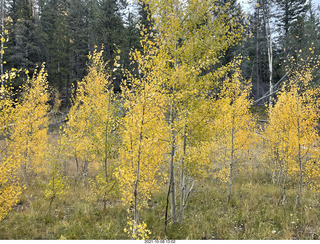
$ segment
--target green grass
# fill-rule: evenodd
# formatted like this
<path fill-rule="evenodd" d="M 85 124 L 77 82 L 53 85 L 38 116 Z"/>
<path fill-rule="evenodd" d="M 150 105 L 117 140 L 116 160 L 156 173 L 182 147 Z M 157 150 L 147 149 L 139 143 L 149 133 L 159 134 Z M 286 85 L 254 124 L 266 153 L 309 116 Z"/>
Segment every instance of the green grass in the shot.
<path fill-rule="evenodd" d="M 282 206 L 280 187 L 272 184 L 269 175 L 261 171 L 251 173 L 250 177 L 246 175 L 239 175 L 235 178 L 231 202 L 227 205 L 227 186 L 210 178 L 199 180 L 190 196 L 190 200 L 186 209 L 183 224 L 169 224 L 166 233 L 164 233 L 164 221 L 167 185 L 161 189 L 152 199 L 149 204 L 151 208 L 140 211 L 140 219 L 145 221 L 152 233 L 150 239 L 255 239 L 318 239 L 320 232 L 318 225 L 320 218 L 320 197 L 315 193 L 304 187 L 301 206 L 295 209 L 294 205 L 297 190 L 294 182 L 289 183 L 287 191 L 287 203 Z M 84 200 L 89 190 L 76 184 L 72 184 L 70 192 L 65 200 L 55 202 L 51 213 L 47 214 L 49 202 L 43 199 L 39 184 L 30 185 L 24 192 L 18 204 L 14 209 L 0 224 L 0 239 L 129 239 L 123 230 L 126 226 L 127 210 L 117 199 L 110 203 L 104 212 L 102 204 L 90 203 Z"/>

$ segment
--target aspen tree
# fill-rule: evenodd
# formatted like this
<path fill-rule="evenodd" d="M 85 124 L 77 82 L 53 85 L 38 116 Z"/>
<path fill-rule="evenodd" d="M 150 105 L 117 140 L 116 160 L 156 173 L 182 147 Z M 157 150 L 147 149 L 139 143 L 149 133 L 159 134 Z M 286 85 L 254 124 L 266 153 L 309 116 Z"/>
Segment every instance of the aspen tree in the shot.
<path fill-rule="evenodd" d="M 0 163 L 0 219 L 0 223 L 4 217 L 5 218 L 7 214 L 11 211 L 13 206 L 18 202 L 18 198 L 22 191 L 22 188 L 19 182 L 19 180 L 17 172 L 18 166 L 12 162 L 11 158 L 2 156 Z"/>
<path fill-rule="evenodd" d="M 207 123 L 208 133 L 212 137 L 205 141 L 202 141 L 199 147 L 199 154 L 202 154 L 201 159 L 207 167 L 214 168 L 214 176 L 223 182 L 228 183 L 228 194 L 227 201 L 230 202 L 232 190 L 232 184 L 235 168 L 239 171 L 247 167 L 240 164 L 240 160 L 244 160 L 249 157 L 248 152 L 249 148 L 255 140 L 254 132 L 255 126 L 255 120 L 250 111 L 251 102 L 249 96 L 251 89 L 251 83 L 243 79 L 239 67 L 239 61 L 235 61 L 230 67 L 233 72 L 231 78 L 226 77 L 221 91 L 217 100 L 212 102 L 213 113 Z M 192 160 L 196 160 L 197 156 L 196 157 Z"/>
<path fill-rule="evenodd" d="M 137 76 L 133 74 L 128 74 L 127 78 L 124 82 L 123 92 L 126 114 L 121 124 L 122 147 L 120 149 L 120 165 L 117 171 L 117 176 L 122 194 L 122 200 L 125 205 L 133 208 L 133 217 L 128 215 L 128 227 L 124 230 L 134 239 L 148 239 L 150 233 L 145 223 L 140 221 L 139 214 L 140 210 L 147 207 L 148 201 L 153 193 L 158 190 L 166 178 L 165 174 L 160 171 L 164 163 L 164 154 L 167 149 L 165 141 L 168 133 L 165 120 L 165 96 L 159 92 L 160 86 L 156 82 L 157 72 L 148 72 L 153 65 L 153 56 L 156 51 L 155 44 L 149 40 L 146 34 L 148 32 L 141 26 L 141 33 L 144 35 L 141 41 L 143 48 L 142 52 L 136 51 L 133 54 L 133 62 L 138 64 Z"/>
<path fill-rule="evenodd" d="M 272 42 L 273 44 L 271 31 L 270 24 L 270 8 L 267 7 L 267 3 L 265 2 L 260 3 L 260 1 L 258 0 L 257 6 L 258 5 L 262 6 L 263 17 L 265 26 L 266 36 L 267 42 L 268 58 L 269 78 L 269 106 L 273 105 L 272 104 L 272 100 L 273 86 L 272 82 L 273 78 L 273 47 Z"/>
<path fill-rule="evenodd" d="M 31 78 L 28 77 L 26 83 L 21 86 L 21 98 L 15 102 L 15 108 L 13 113 L 12 122 L 13 126 L 10 127 L 10 134 L 9 139 L 8 152 L 12 160 L 16 161 L 21 168 L 24 179 L 26 183 L 29 173 L 35 173 L 46 172 L 46 160 L 45 160 L 48 149 L 48 133 L 47 133 L 49 121 L 48 113 L 49 111 L 49 94 L 48 89 L 47 74 L 43 65 L 40 69 L 35 71 Z M 18 75 L 14 73 L 8 73 L 11 79 L 15 78 Z"/>
<path fill-rule="evenodd" d="M 12 80 L 20 76 L 21 70 L 13 69 L 7 72 L 1 76 L 0 99 L 0 132 L 5 138 L 5 147 L 0 149 L 0 221 L 11 210 L 13 205 L 18 201 L 18 197 L 25 186 L 21 186 L 20 181 L 21 173 L 24 178 L 24 182 L 26 182 L 30 172 L 38 173 L 45 171 L 45 159 L 47 151 L 48 136 L 47 135 L 49 105 L 48 104 L 49 99 L 47 75 L 43 65 L 40 69 L 35 71 L 31 78 L 27 77 L 25 84 L 21 88 L 20 99 L 13 100 L 13 88 L 11 85 Z M 5 41 L 2 35 L 1 42 Z M 27 69 L 24 73 L 28 74 Z"/>
<path fill-rule="evenodd" d="M 210 121 L 210 117 L 215 113 L 212 100 L 207 98 L 198 98 L 196 99 L 188 100 L 185 104 L 186 108 L 181 110 L 181 119 L 176 124 L 177 128 L 182 132 L 177 135 L 177 147 L 178 149 L 176 153 L 177 169 L 180 170 L 180 200 L 179 198 L 180 204 L 178 215 L 179 219 L 179 224 L 183 222 L 184 211 L 188 203 L 189 197 L 194 187 L 196 179 L 202 178 L 206 177 L 211 165 L 204 157 L 207 156 L 206 152 L 201 150 L 202 149 L 201 145 L 209 140 L 210 134 L 208 131 L 208 122 Z"/>
<path fill-rule="evenodd" d="M 249 100 L 250 86 L 248 82 L 242 80 L 240 74 L 240 70 L 236 69 L 232 77 L 232 80 L 224 84 L 224 88 L 220 95 L 221 99 L 217 101 L 217 105 L 222 110 L 217 113 L 217 117 L 214 121 L 214 125 L 216 132 L 215 136 L 216 142 L 216 147 L 225 150 L 224 160 L 229 161 L 229 177 L 228 196 L 227 201 L 230 202 L 231 196 L 233 175 L 235 164 L 248 149 L 253 140 L 253 132 L 255 128 L 255 122 L 250 110 L 251 101 Z"/>
<path fill-rule="evenodd" d="M 316 129 L 318 115 L 317 110 L 317 98 L 318 90 L 312 87 L 310 83 L 313 78 L 313 69 L 309 59 L 305 64 L 298 67 L 290 76 L 288 81 L 279 92 L 277 100 L 274 106 L 272 106 L 272 112 L 269 119 L 269 124 L 266 129 L 265 134 L 270 154 L 277 154 L 278 159 L 281 163 L 276 170 L 283 171 L 282 181 L 283 189 L 282 203 L 286 203 L 286 185 L 287 177 L 290 176 L 298 181 L 298 190 L 296 198 L 296 207 L 300 203 L 302 188 L 306 171 L 314 161 L 315 149 L 318 137 Z"/>
<path fill-rule="evenodd" d="M 49 163 L 50 180 L 46 186 L 46 188 L 44 192 L 45 199 L 49 200 L 49 205 L 48 209 L 47 214 L 51 212 L 52 205 L 54 200 L 56 199 L 60 200 L 64 198 L 67 193 L 67 191 L 69 188 L 66 177 L 62 175 L 61 168 L 62 157 L 61 150 L 61 145 L 59 141 L 57 146 L 53 146 L 55 145 L 51 145 L 50 152 L 51 152 L 49 156 L 48 157 L 50 164 Z"/>
<path fill-rule="evenodd" d="M 207 95 L 205 91 L 210 90 L 216 86 L 216 82 L 220 77 L 219 71 L 211 69 L 214 65 L 218 65 L 220 55 L 223 55 L 227 48 L 241 40 L 244 29 L 239 26 L 237 20 L 223 13 L 226 6 L 219 7 L 215 5 L 215 1 L 204 1 L 200 0 L 188 1 L 171 0 L 167 1 L 161 0 L 146 0 L 145 2 L 150 8 L 158 34 L 155 38 L 159 51 L 157 54 L 156 65 L 152 70 L 159 73 L 157 79 L 162 83 L 163 93 L 167 95 L 168 119 L 168 127 L 170 130 L 169 147 L 169 166 L 170 178 L 168 194 L 168 203 L 170 196 L 171 212 L 171 221 L 174 223 L 178 221 L 178 214 L 183 214 L 183 211 L 177 211 L 176 173 L 179 168 L 179 163 L 184 164 L 184 158 L 188 149 L 187 145 L 190 141 L 187 131 L 188 125 L 179 123 L 182 121 L 191 121 L 182 119 L 189 116 L 193 108 L 187 105 L 187 100 L 197 99 Z M 184 184 L 180 184 L 182 193 L 181 196 L 185 196 L 185 189 Z M 165 227 L 167 223 L 167 211 L 166 209 Z M 179 205 L 184 206 L 182 198 Z M 178 158 L 178 153 L 185 151 Z M 181 177 L 182 182 L 186 177 Z M 181 222 L 183 218 L 179 218 Z"/>
<path fill-rule="evenodd" d="M 82 167 L 82 179 L 84 186 L 86 183 L 89 166 L 100 171 L 95 181 L 89 181 L 93 192 L 93 197 L 97 200 L 102 200 L 105 206 L 107 198 L 107 192 L 111 191 L 114 182 L 114 178 L 113 174 L 114 166 L 110 159 L 114 150 L 113 146 L 115 137 L 114 132 L 116 125 L 115 108 L 113 104 L 114 97 L 111 85 L 111 71 L 106 71 L 106 64 L 102 58 L 103 51 L 95 51 L 89 54 L 88 75 L 82 81 L 78 83 L 78 88 L 74 96 L 73 104 L 69 112 L 67 124 L 63 130 L 61 142 L 67 155 L 74 158 L 76 165 L 76 178 L 78 178 L 80 171 L 80 167 Z M 117 66 L 116 59 L 114 65 Z"/>
<path fill-rule="evenodd" d="M 19 181 L 18 172 L 19 165 L 16 160 L 12 160 L 12 156 L 7 155 L 8 142 L 6 139 L 3 146 L 0 146 L 0 222 L 5 218 L 14 205 L 17 203 L 19 195 L 21 194 L 22 188 Z M 0 91 L 1 95 L 0 104 L 0 135 L 6 137 L 9 135 L 7 133 L 10 126 L 13 114 L 13 103 L 12 94 L 8 88 L 6 90 L 4 86 L 2 86 Z"/>
<path fill-rule="evenodd" d="M 18 201 L 18 197 L 22 192 L 22 187 L 21 186 L 18 172 L 19 168 L 19 164 L 16 160 L 12 160 L 12 156 L 8 153 L 8 149 L 10 141 L 9 138 L 14 121 L 14 110 L 13 87 L 11 87 L 9 81 L 11 77 L 8 71 L 4 75 L 1 71 L 0 100 L 0 136 L 4 137 L 3 144 L 0 144 L 0 222 L 4 219 Z M 4 26 L 2 26 L 1 45 L 1 56 L 3 58 L 4 48 L 3 50 L 4 42 L 6 41 L 3 35 L 4 30 Z M 1 58 L 1 67 L 4 60 Z M 3 5 L 4 1 L 2 1 L 2 13 L 3 11 Z M 11 71 L 11 75 L 16 73 L 13 71 Z M 3 12 L 2 14 L 2 21 L 3 19 Z"/>

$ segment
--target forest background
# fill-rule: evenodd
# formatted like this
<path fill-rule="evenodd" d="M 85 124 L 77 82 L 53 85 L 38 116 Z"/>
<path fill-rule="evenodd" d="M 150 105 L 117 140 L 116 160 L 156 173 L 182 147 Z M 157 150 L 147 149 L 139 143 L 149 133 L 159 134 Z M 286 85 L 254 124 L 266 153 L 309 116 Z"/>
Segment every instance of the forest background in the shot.
<path fill-rule="evenodd" d="M 137 28 L 138 21 L 146 26 L 151 24 L 146 10 L 136 2 L 123 0 L 119 1 L 112 0 L 104 1 L 82 1 L 78 0 L 70 1 L 32 1 L 17 0 L 13 1 L 2 1 L 1 10 L 3 22 L 8 33 L 5 53 L 2 58 L 6 63 L 2 65 L 4 70 L 15 68 L 29 69 L 32 73 L 36 66 L 45 62 L 48 73 L 49 84 L 61 92 L 64 106 L 69 103 L 71 95 L 71 86 L 84 77 L 86 73 L 87 54 L 93 50 L 95 45 L 104 44 L 104 60 L 113 60 L 117 49 L 121 50 L 119 63 L 126 69 L 132 70 L 134 68 L 130 65 L 129 54 L 131 49 L 141 49 L 140 42 L 140 32 Z M 270 29 L 272 38 L 273 58 L 273 72 L 272 83 L 276 83 L 286 74 L 283 61 L 301 49 L 307 56 L 307 51 L 312 43 L 318 54 L 319 46 L 319 9 L 316 1 L 262 1 L 259 8 L 255 2 L 243 4 L 250 14 L 239 10 L 243 7 L 236 0 L 232 1 L 218 1 L 222 4 L 231 3 L 227 11 L 241 21 L 241 25 L 247 26 L 247 38 L 227 50 L 226 54 L 221 62 L 225 64 L 240 53 L 246 58 L 241 67 L 244 78 L 251 78 L 253 86 L 252 95 L 256 100 L 260 98 L 269 90 L 268 43 L 263 13 L 263 5 L 266 5 L 270 21 Z M 120 83 L 123 75 L 118 71 L 113 74 L 114 78 L 115 91 L 120 91 Z M 23 78 L 17 80 L 15 86 L 20 86 Z"/>
<path fill-rule="evenodd" d="M 134 2 L 122 0 L 37 0 L 1 0 L 0 101 L 0 238 L 7 239 L 264 239 L 318 239 L 320 174 L 319 155 L 319 55 L 320 49 L 319 8 L 312 0 L 254 1 L 250 3 L 250 11 L 243 12 L 241 4 L 236 1 L 170 0 L 149 0 Z"/>

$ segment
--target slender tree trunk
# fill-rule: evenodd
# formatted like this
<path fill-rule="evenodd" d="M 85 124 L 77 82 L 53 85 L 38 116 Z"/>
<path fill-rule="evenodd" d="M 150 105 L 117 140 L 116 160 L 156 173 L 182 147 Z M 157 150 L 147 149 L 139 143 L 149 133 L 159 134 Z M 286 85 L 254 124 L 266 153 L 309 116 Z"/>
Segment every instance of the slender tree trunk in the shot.
<path fill-rule="evenodd" d="M 143 132 L 145 109 L 146 103 L 146 99 L 145 82 L 144 85 L 144 90 L 143 94 L 144 98 L 144 103 L 142 109 L 142 115 L 140 129 L 139 141 L 139 145 L 137 159 L 137 164 L 136 179 L 134 189 L 134 220 L 133 233 L 135 236 L 136 232 L 137 226 L 139 224 L 138 201 L 138 186 L 140 178 L 140 166 L 141 162 L 142 146 L 141 146 L 143 138 Z"/>
<path fill-rule="evenodd" d="M 300 107 L 300 103 L 298 87 L 297 80 L 296 82 L 296 88 L 297 90 L 296 95 L 297 113 L 298 113 L 297 124 L 298 143 L 298 155 L 299 173 L 299 183 L 298 192 L 296 198 L 296 202 L 295 207 L 299 207 L 298 206 L 300 203 L 301 194 L 302 190 L 303 178 L 303 166 L 301 152 L 301 140 L 300 115 L 301 114 Z"/>
<path fill-rule="evenodd" d="M 180 207 L 180 211 L 179 222 L 182 223 L 183 219 L 184 210 L 185 204 L 185 194 L 186 190 L 185 179 L 185 173 L 183 168 L 182 167 L 181 176 L 181 180 L 180 184 L 181 192 Z M 183 159 L 182 160 L 183 162 Z"/>
<path fill-rule="evenodd" d="M 282 205 L 284 205 L 286 202 L 286 184 L 288 173 L 288 166 L 289 168 L 288 163 L 288 158 L 287 156 L 286 165 L 286 169 L 284 178 L 283 189 Z"/>
<path fill-rule="evenodd" d="M 186 153 L 187 135 L 187 121 L 185 122 L 185 123 L 183 139 L 183 154 L 181 160 L 181 178 L 180 187 L 181 191 L 180 210 L 179 222 L 182 223 L 183 219 L 185 204 L 186 183 L 186 177 L 184 167 L 184 160 Z M 185 119 L 187 120 L 188 114 L 188 112 L 186 112 L 186 114 Z"/>
<path fill-rule="evenodd" d="M 259 56 L 259 28 L 258 28 L 260 24 L 260 14 L 259 7 L 257 7 L 257 14 L 256 37 L 256 68 L 257 86 L 257 99 L 261 98 L 260 97 L 260 78 L 259 65 L 260 61 Z"/>
<path fill-rule="evenodd" d="M 301 194 L 302 190 L 303 178 L 303 168 L 301 154 L 300 134 L 300 124 L 298 120 L 298 134 L 299 132 L 298 139 L 298 154 L 299 172 L 299 183 L 298 192 L 296 198 L 296 202 L 295 207 L 299 207 L 298 206 L 300 203 Z"/>
<path fill-rule="evenodd" d="M 274 165 L 274 169 L 272 173 L 272 182 L 274 185 L 275 181 L 276 167 L 276 162 L 274 161 L 273 160 Z"/>
<path fill-rule="evenodd" d="M 76 178 L 75 176 L 76 179 L 76 183 L 78 181 L 79 175 L 79 164 L 76 151 L 75 152 L 76 169 Z"/>
<path fill-rule="evenodd" d="M 49 214 L 51 211 L 52 204 L 54 200 L 56 195 L 54 193 L 53 195 L 50 199 L 50 201 L 48 209 L 46 214 Z M 53 176 L 52 183 L 52 189 L 54 192 L 55 183 L 54 185 L 55 181 L 55 179 Z"/>
<path fill-rule="evenodd" d="M 133 233 L 135 236 L 136 232 L 137 226 L 139 223 L 138 205 L 138 188 L 140 173 L 140 162 L 138 159 L 137 166 L 137 172 L 135 184 L 134 189 L 134 222 Z M 140 147 L 139 145 L 139 149 L 141 149 Z"/>
<path fill-rule="evenodd" d="M 108 132 L 109 128 L 109 118 L 107 118 L 105 129 L 105 157 L 104 164 L 105 178 L 105 182 L 106 186 L 108 186 L 109 180 L 109 160 L 108 162 L 109 156 L 109 148 L 108 146 L 109 136 Z M 104 193 L 103 201 L 104 207 L 104 211 L 106 210 L 107 194 L 106 190 Z M 110 101 L 109 99 L 109 103 L 108 106 L 110 105 Z M 110 99 L 110 94 L 109 93 L 109 97 Z"/>
<path fill-rule="evenodd" d="M 168 215 L 169 201 L 171 190 L 171 177 L 170 180 L 169 187 L 166 199 L 166 203 L 165 218 L 165 223 L 164 232 L 166 233 L 167 226 L 168 220 Z"/>
<path fill-rule="evenodd" d="M 173 223 L 175 223 L 177 222 L 176 217 L 176 201 L 175 182 L 175 162 L 174 162 L 176 138 L 174 126 L 174 120 L 175 114 L 174 107 L 175 109 L 174 101 L 172 101 L 170 112 L 170 118 L 171 140 L 171 144 L 170 163 L 170 181 L 171 185 L 170 189 L 171 197 L 171 218 Z"/>
<path fill-rule="evenodd" d="M 267 41 L 268 56 L 269 76 L 269 107 L 270 109 L 272 105 L 272 98 L 273 86 L 272 82 L 273 76 L 273 62 L 272 43 L 272 39 L 269 21 L 270 17 L 270 14 L 268 10 L 267 12 L 267 7 L 265 2 L 262 4 L 263 8 L 263 13 L 265 25 Z M 271 109 L 269 110 L 271 113 Z"/>
<path fill-rule="evenodd" d="M 85 159 L 83 170 L 83 183 L 82 181 L 83 186 L 85 186 L 87 181 L 88 169 L 89 162 L 88 159 Z"/>
<path fill-rule="evenodd" d="M 232 122 L 231 140 L 231 147 L 230 164 L 230 170 L 229 175 L 230 173 L 229 180 L 229 189 L 227 202 L 229 203 L 231 198 L 232 186 L 233 171 L 234 155 L 234 142 L 235 124 L 235 116 L 233 113 Z"/>
<path fill-rule="evenodd" d="M 68 73 L 66 88 L 66 106 L 69 110 L 70 106 L 70 90 L 69 92 L 70 88 L 70 76 Z"/>
<path fill-rule="evenodd" d="M 281 180 L 282 182 L 284 167 L 284 163 L 282 159 L 280 162 L 279 173 L 278 171 L 277 185 L 280 185 Z"/>
<path fill-rule="evenodd" d="M 176 201 L 175 180 L 175 165 L 174 161 L 176 142 L 176 134 L 174 126 L 174 120 L 176 115 L 175 96 L 175 88 L 173 84 L 172 91 L 172 98 L 170 112 L 170 120 L 171 138 L 171 142 L 170 163 L 170 171 L 171 193 L 171 218 L 173 223 L 177 223 L 176 208 Z M 177 52 L 178 44 L 178 37 L 175 41 L 174 60 L 174 69 L 177 70 L 178 66 Z M 178 18 L 178 6 L 176 2 L 175 5 L 175 17 Z"/>
<path fill-rule="evenodd" d="M 104 167 L 105 171 L 106 183 L 108 182 L 108 174 L 109 172 L 108 173 L 109 161 L 108 163 L 109 154 L 108 156 L 109 152 L 108 141 L 109 139 L 108 134 L 108 130 L 109 122 L 107 118 L 106 124 L 105 141 L 105 154 Z"/>
<path fill-rule="evenodd" d="M 303 179 L 302 164 L 301 159 L 298 161 L 300 161 L 299 164 L 300 171 L 299 180 L 299 186 L 297 195 L 296 200 L 296 205 L 295 205 L 297 208 L 300 203 L 301 194 L 302 190 Z"/>

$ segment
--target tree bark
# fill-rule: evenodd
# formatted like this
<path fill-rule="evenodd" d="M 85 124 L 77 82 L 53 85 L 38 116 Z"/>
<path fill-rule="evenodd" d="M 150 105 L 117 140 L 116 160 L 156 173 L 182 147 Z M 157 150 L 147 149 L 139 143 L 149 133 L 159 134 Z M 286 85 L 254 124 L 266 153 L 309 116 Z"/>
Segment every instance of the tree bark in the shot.
<path fill-rule="evenodd" d="M 272 105 L 272 98 L 273 86 L 272 82 L 273 76 L 273 60 L 272 43 L 272 39 L 269 21 L 270 17 L 270 13 L 267 10 L 266 4 L 265 2 L 262 4 L 263 8 L 263 13 L 265 25 L 267 41 L 268 56 L 269 76 L 269 107 L 270 109 Z M 269 110 L 271 113 L 271 109 Z"/>
<path fill-rule="evenodd" d="M 298 192 L 296 198 L 296 202 L 295 207 L 299 207 L 298 206 L 300 203 L 301 194 L 302 190 L 303 178 L 303 166 L 301 152 L 301 137 L 300 118 L 301 114 L 300 103 L 298 87 L 297 80 L 296 81 L 296 90 L 297 88 L 296 95 L 296 103 L 298 116 L 297 120 L 297 124 L 298 142 L 298 155 L 299 173 L 299 183 Z"/>
<path fill-rule="evenodd" d="M 171 192 L 170 190 L 171 196 L 171 214 L 172 222 L 175 223 L 177 222 L 176 217 L 176 201 L 175 182 L 175 161 L 174 163 L 175 150 L 176 138 L 174 126 L 174 101 L 172 101 L 170 112 L 170 119 L 171 139 L 171 144 L 170 163 L 170 174 Z"/>
<path fill-rule="evenodd" d="M 303 178 L 303 168 L 301 154 L 300 134 L 300 122 L 298 117 L 298 119 L 298 150 L 298 154 L 299 172 L 299 183 L 298 192 L 296 198 L 296 202 L 295 207 L 299 207 L 298 206 L 300 203 L 301 194 L 302 190 Z"/>
<path fill-rule="evenodd" d="M 284 176 L 283 191 L 282 204 L 283 206 L 286 202 L 286 184 L 288 173 L 288 159 L 287 157 L 286 167 L 285 178 Z"/>
<path fill-rule="evenodd" d="M 83 177 L 82 182 L 83 186 L 86 186 L 88 171 L 88 167 L 89 163 L 88 159 L 85 159 L 83 170 Z"/>
<path fill-rule="evenodd" d="M 186 186 L 186 182 L 185 184 L 186 177 L 184 167 L 184 160 L 186 153 L 187 135 L 187 121 L 185 123 L 183 139 L 183 154 L 181 160 L 181 178 L 180 187 L 181 191 L 180 208 L 180 212 L 179 221 L 181 225 L 183 218 L 185 206 L 185 200 Z M 188 112 L 186 112 L 185 120 L 187 120 L 188 115 Z"/>
<path fill-rule="evenodd" d="M 260 97 L 260 76 L 259 67 L 260 63 L 259 54 L 259 28 L 258 28 L 260 24 L 260 14 L 259 7 L 257 7 L 257 14 L 256 37 L 256 68 L 257 86 L 257 99 L 261 98 Z"/>
<path fill-rule="evenodd" d="M 229 184 L 229 189 L 227 203 L 229 203 L 231 199 L 232 185 L 233 170 L 234 156 L 234 142 L 235 124 L 235 114 L 234 114 L 233 114 L 232 118 L 232 122 L 231 139 L 231 150 L 230 161 Z M 234 111 L 232 112 L 234 113 Z"/>
<path fill-rule="evenodd" d="M 140 178 L 140 166 L 141 162 L 142 146 L 141 146 L 143 138 L 143 132 L 144 120 L 146 101 L 146 91 L 145 82 L 144 84 L 143 91 L 144 101 L 142 109 L 142 114 L 139 137 L 139 145 L 137 159 L 137 164 L 136 179 L 134 189 L 134 222 L 133 233 L 135 236 L 136 232 L 137 226 L 139 223 L 139 215 L 138 210 L 139 212 L 138 205 L 138 186 Z"/>

